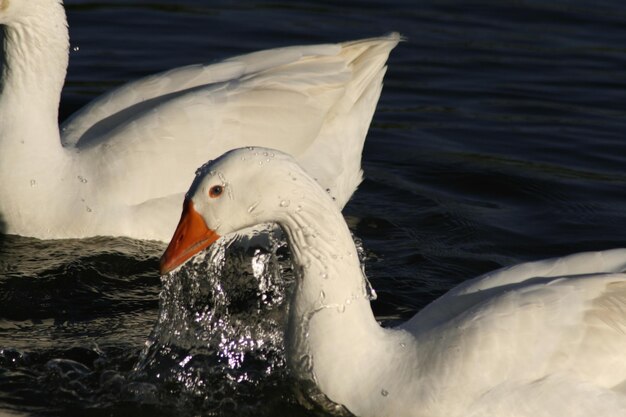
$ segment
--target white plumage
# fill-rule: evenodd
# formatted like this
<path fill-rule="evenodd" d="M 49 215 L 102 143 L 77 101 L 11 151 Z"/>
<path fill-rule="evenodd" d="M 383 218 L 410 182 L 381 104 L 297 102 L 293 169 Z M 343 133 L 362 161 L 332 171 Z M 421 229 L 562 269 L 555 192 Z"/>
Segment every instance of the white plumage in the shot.
<path fill-rule="evenodd" d="M 199 250 L 197 235 L 204 246 L 222 236 L 259 223 L 277 222 L 287 235 L 296 271 L 300 271 L 291 300 L 286 340 L 288 361 L 296 378 L 311 382 L 330 400 L 360 417 L 449 417 L 626 416 L 626 248 L 586 253 L 509 267 L 467 281 L 436 300 L 403 325 L 389 329 L 381 328 L 374 318 L 353 240 L 339 209 L 319 185 L 291 157 L 277 151 L 256 148 L 234 150 L 202 168 L 190 190 L 181 223 L 162 260 L 162 272 L 169 271 Z M 225 189 L 223 196 L 210 196 L 208 190 L 217 185 Z M 265 163 L 264 154 L 276 155 Z M 280 203 L 289 198 L 290 205 Z"/>
<path fill-rule="evenodd" d="M 363 144 L 381 89 L 388 54 L 399 41 L 398 35 L 338 44 L 289 47 L 252 53 L 210 65 L 193 65 L 150 76 L 122 86 L 95 100 L 64 123 L 59 131 L 57 123 L 58 105 L 68 60 L 68 37 L 64 10 L 60 0 L 3 0 L 0 21 L 5 31 L 5 63 L 0 101 L 0 211 L 10 233 L 46 238 L 83 237 L 97 235 L 114 235 L 165 241 L 170 238 L 181 199 L 197 165 L 234 147 L 257 145 L 274 147 L 293 154 L 332 193 L 341 208 L 361 181 L 360 161 Z"/>

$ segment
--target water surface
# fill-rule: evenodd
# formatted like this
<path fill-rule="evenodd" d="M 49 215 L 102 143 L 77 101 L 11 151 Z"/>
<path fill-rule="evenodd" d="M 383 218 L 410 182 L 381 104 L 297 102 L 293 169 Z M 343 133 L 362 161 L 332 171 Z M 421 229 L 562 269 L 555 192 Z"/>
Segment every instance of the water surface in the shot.
<path fill-rule="evenodd" d="M 280 2 L 187 0 L 176 1 L 66 1 L 72 44 L 69 73 L 61 104 L 61 120 L 104 91 L 134 78 L 181 65 L 211 61 L 255 50 L 285 45 L 335 42 L 399 31 L 408 39 L 393 50 L 380 103 L 364 149 L 365 180 L 344 212 L 352 231 L 362 242 L 366 271 L 379 296 L 372 308 L 386 326 L 408 317 L 457 283 L 500 266 L 574 252 L 624 246 L 626 239 L 626 75 L 626 10 L 620 1 L 402 1 L 302 1 Z M 121 416 L 218 415 L 290 416 L 312 415 L 296 401 L 280 350 L 284 292 L 291 284 L 287 249 L 277 243 L 276 255 L 251 251 L 216 254 L 223 281 L 196 274 L 214 264 L 207 257 L 177 281 L 161 281 L 156 271 L 163 245 L 122 239 L 100 238 L 48 242 L 13 236 L 0 239 L 0 412 L 31 415 Z"/>

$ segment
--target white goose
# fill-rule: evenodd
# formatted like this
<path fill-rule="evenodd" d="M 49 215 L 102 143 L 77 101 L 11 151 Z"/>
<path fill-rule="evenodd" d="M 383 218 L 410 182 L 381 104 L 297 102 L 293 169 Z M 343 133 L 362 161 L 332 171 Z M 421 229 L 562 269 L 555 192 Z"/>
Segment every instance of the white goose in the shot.
<path fill-rule="evenodd" d="M 364 139 L 381 91 L 387 56 L 400 39 L 397 34 L 347 43 L 292 47 L 258 52 L 233 58 L 213 65 L 192 65 L 144 78 L 116 89 L 94 101 L 72 117 L 59 129 L 57 122 L 60 95 L 66 72 L 69 44 L 65 13 L 61 0 L 0 0 L 0 22 L 4 30 L 4 61 L 0 92 L 0 217 L 7 226 L 7 233 L 46 238 L 60 238 L 111 235 L 167 241 L 174 229 L 180 201 L 197 165 L 232 148 L 250 145 L 270 146 L 292 153 L 331 192 L 340 208 L 345 204 L 361 180 L 360 158 Z"/>
<path fill-rule="evenodd" d="M 326 192 L 288 155 L 268 148 L 235 149 L 201 168 L 187 195 L 180 223 L 161 261 L 161 273 L 168 273 L 220 237 L 258 223 L 276 222 L 286 233 L 298 275 L 292 297 L 286 338 L 288 362 L 296 377 L 314 383 L 327 398 L 358 416 L 388 417 L 419 416 L 463 417 L 470 416 L 626 416 L 626 273 L 626 249 L 619 249 L 522 264 L 487 274 L 458 286 L 397 328 L 381 329 L 373 316 L 355 246 L 340 211 Z"/>

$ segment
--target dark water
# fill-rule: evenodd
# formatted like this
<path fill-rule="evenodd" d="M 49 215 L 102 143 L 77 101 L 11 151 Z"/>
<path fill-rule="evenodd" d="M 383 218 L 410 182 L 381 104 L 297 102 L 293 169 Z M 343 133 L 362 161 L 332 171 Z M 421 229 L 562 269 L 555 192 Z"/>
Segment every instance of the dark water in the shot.
<path fill-rule="evenodd" d="M 340 41 L 399 31 L 408 38 L 391 53 L 385 86 L 364 151 L 365 181 L 344 211 L 352 230 L 363 242 L 366 270 L 379 295 L 373 306 L 380 320 L 388 324 L 407 317 L 459 282 L 500 266 L 584 250 L 598 250 L 626 245 L 626 7 L 619 1 L 66 1 L 73 48 L 67 83 L 62 100 L 61 119 L 99 94 L 129 79 L 183 65 L 276 46 Z M 312 414 L 296 402 L 279 347 L 284 289 L 290 285 L 287 249 L 277 247 L 277 255 L 230 251 L 210 255 L 217 258 L 220 273 L 239 279 L 198 278 L 217 259 L 208 257 L 182 276 L 161 282 L 155 269 L 163 246 L 123 239 L 41 241 L 11 236 L 0 239 L 0 413 L 67 416 L 255 415 L 255 416 L 303 416 Z"/>

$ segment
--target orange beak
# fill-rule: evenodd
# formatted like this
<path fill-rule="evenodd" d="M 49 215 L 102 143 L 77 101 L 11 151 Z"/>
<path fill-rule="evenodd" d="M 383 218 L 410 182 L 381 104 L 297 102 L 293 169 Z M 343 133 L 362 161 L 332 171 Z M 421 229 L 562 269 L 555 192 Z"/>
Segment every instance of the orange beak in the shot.
<path fill-rule="evenodd" d="M 216 232 L 208 228 L 204 220 L 195 209 L 192 200 L 184 200 L 182 215 L 176 230 L 167 248 L 160 261 L 160 274 L 164 275 L 179 266 L 199 252 L 208 247 L 220 237 Z"/>

